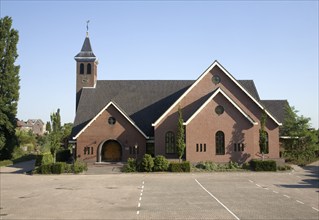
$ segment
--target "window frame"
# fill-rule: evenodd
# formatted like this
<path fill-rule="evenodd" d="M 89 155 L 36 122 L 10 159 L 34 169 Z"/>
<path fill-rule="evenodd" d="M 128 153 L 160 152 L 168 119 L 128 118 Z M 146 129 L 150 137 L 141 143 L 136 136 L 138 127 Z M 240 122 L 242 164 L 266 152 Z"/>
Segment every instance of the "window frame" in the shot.
<path fill-rule="evenodd" d="M 215 142 L 216 152 L 215 150 L 216 155 L 225 155 L 225 136 L 224 132 L 219 130 L 215 134 Z"/>
<path fill-rule="evenodd" d="M 169 131 L 165 133 L 165 153 L 168 154 L 175 154 L 176 152 L 176 143 L 175 136 L 174 132 L 170 131 Z"/>

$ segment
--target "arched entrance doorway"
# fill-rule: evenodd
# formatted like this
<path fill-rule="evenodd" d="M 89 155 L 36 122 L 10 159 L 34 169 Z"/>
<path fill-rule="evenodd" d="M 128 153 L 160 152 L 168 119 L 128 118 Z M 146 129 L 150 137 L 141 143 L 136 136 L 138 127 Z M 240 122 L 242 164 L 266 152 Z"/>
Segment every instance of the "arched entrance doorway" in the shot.
<path fill-rule="evenodd" d="M 118 141 L 113 140 L 109 140 L 104 142 L 101 148 L 100 155 L 100 162 L 116 162 L 121 161 L 122 153 L 122 148 Z"/>

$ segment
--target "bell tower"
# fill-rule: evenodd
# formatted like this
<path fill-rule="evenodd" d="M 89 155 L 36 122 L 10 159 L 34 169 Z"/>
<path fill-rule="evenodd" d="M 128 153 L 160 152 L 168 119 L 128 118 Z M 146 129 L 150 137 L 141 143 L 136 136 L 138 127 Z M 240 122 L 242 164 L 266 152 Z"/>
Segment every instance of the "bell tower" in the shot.
<path fill-rule="evenodd" d="M 96 84 L 97 78 L 97 59 L 92 50 L 89 37 L 88 30 L 87 30 L 85 39 L 81 50 L 74 58 L 76 62 L 76 109 L 77 111 L 78 104 L 81 94 L 81 92 L 82 88 L 86 87 L 90 87 L 94 88 Z"/>

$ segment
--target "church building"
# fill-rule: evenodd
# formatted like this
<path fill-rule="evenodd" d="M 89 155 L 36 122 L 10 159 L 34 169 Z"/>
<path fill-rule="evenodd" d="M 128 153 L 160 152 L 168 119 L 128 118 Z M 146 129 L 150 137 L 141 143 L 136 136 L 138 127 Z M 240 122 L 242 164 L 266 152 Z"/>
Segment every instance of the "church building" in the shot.
<path fill-rule="evenodd" d="M 128 158 L 142 158 L 144 154 L 161 155 L 173 159 L 178 159 L 177 151 L 178 111 L 180 107 L 183 116 L 186 148 L 183 158 L 193 163 L 201 161 L 212 161 L 218 163 L 225 163 L 231 161 L 241 163 L 248 161 L 254 158 L 261 158 L 259 143 L 262 116 L 267 115 L 265 126 L 267 141 L 267 153 L 264 158 L 279 159 L 279 128 L 282 124 L 284 116 L 284 108 L 287 103 L 287 100 L 261 100 L 259 96 L 253 80 L 238 80 L 223 67 L 218 61 L 214 61 L 196 80 L 98 80 L 97 59 L 92 49 L 89 37 L 87 32 L 81 51 L 75 56 L 76 66 L 76 113 L 72 135 L 76 158 L 90 163 L 97 162 L 126 162 Z"/>

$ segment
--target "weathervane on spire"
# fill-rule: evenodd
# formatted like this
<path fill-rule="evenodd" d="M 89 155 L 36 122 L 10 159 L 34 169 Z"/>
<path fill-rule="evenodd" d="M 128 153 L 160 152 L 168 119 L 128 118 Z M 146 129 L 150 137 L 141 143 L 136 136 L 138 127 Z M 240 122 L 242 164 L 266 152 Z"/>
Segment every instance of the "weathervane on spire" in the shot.
<path fill-rule="evenodd" d="M 86 27 L 87 31 L 87 33 L 89 29 L 88 24 L 90 21 L 91 20 L 87 20 L 86 23 L 87 23 Z"/>

